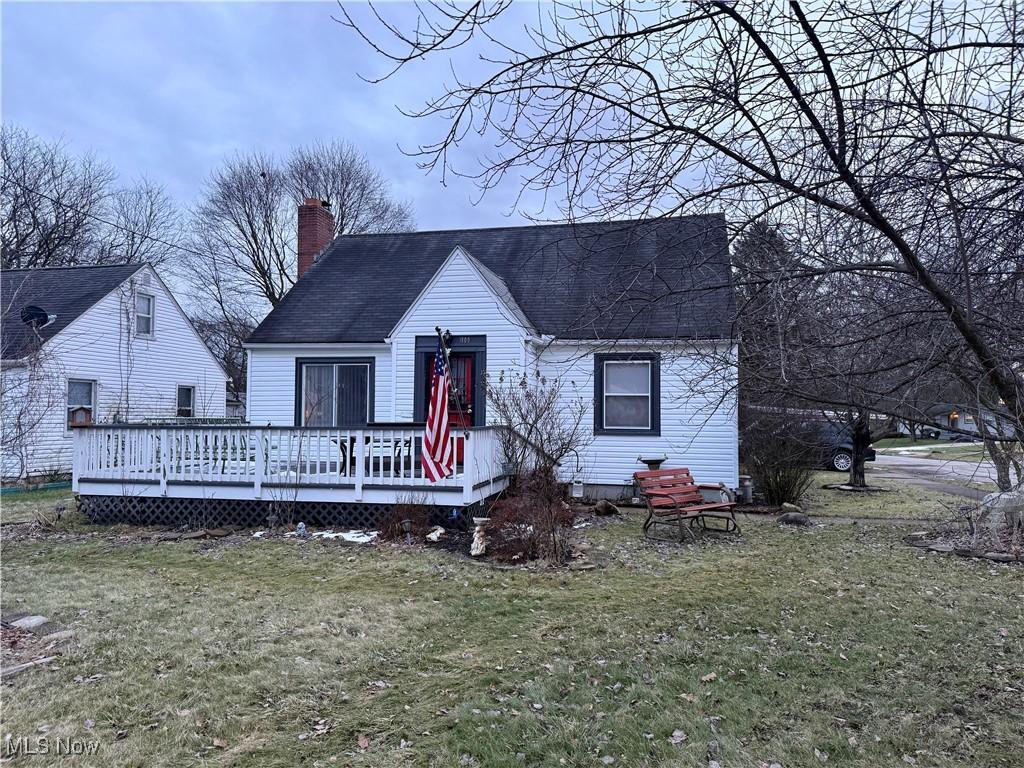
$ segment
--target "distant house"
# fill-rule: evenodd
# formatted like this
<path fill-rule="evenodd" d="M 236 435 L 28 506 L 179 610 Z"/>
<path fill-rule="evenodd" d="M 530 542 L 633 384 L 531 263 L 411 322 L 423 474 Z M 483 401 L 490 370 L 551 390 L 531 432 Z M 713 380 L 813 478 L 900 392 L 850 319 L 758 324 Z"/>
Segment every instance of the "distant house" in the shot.
<path fill-rule="evenodd" d="M 132 479 L 132 521 L 171 524 L 200 516 L 206 525 L 265 524 L 268 515 L 330 525 L 372 525 L 385 508 L 410 500 L 463 516 L 508 486 L 501 442 L 508 436 L 488 398 L 488 389 L 538 377 L 561 382 L 560 412 L 582 407 L 587 440 L 558 467 L 562 478 L 590 497 L 632 496 L 632 474 L 646 466 L 638 460 L 664 458 L 668 467 L 689 467 L 699 482 L 738 485 L 736 350 L 731 323 L 735 311 L 725 219 L 717 215 L 635 221 L 341 236 L 331 241 L 332 221 L 327 207 L 314 199 L 298 208 L 298 282 L 248 339 L 247 426 L 232 429 L 146 430 L 117 438 L 113 454 L 108 448 L 112 427 L 83 430 L 74 478 L 87 512 L 96 520 L 126 519 L 121 497 L 124 479 Z M 446 334 L 454 388 L 449 401 L 455 472 L 433 483 L 426 478 L 421 463 L 432 361 L 438 345 L 438 327 Z"/>
<path fill-rule="evenodd" d="M 72 469 L 73 429 L 91 424 L 136 422 L 157 418 L 193 419 L 225 417 L 225 372 L 195 331 L 170 291 L 150 265 L 142 264 L 3 271 L 0 275 L 2 302 L 2 380 L 3 438 L 2 477 L 7 478 L 67 473 Z"/>

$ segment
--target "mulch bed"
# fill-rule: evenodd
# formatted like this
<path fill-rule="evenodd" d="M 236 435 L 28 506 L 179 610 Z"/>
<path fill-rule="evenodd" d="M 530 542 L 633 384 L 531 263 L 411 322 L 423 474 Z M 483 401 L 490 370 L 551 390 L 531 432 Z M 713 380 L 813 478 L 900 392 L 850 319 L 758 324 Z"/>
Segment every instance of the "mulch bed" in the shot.
<path fill-rule="evenodd" d="M 455 554 L 470 557 L 470 552 L 473 535 L 472 531 L 455 530 L 445 529 L 445 531 L 437 542 L 425 541 L 422 543 L 429 549 L 436 549 L 446 551 Z"/>

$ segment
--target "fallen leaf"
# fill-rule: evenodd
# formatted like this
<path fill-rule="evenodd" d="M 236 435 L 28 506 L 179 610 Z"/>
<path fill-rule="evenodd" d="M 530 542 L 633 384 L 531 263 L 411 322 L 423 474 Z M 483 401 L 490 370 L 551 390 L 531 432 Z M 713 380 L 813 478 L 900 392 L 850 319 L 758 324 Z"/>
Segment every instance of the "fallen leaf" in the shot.
<path fill-rule="evenodd" d="M 215 737 L 212 741 L 213 747 L 220 749 L 224 749 L 228 746 L 226 741 L 222 739 Z"/>
<path fill-rule="evenodd" d="M 712 672 L 705 675 L 700 678 L 701 682 L 714 682 L 717 678 L 717 673 Z"/>
<path fill-rule="evenodd" d="M 357 738 L 357 742 L 359 747 L 364 750 L 368 748 L 370 743 L 368 737 L 363 734 L 359 734 Z"/>

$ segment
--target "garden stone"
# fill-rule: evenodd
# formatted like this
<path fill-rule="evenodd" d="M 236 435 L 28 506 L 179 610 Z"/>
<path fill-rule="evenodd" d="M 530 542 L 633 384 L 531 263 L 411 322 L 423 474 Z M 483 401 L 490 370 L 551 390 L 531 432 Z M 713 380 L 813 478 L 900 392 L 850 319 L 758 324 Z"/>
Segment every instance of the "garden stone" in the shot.
<path fill-rule="evenodd" d="M 605 516 L 620 515 L 620 510 L 614 505 L 606 500 L 602 499 L 595 504 L 593 510 L 594 514 L 600 516 Z"/>
<path fill-rule="evenodd" d="M 806 526 L 813 525 L 809 517 L 801 512 L 785 512 L 777 517 L 777 522 L 783 525 Z"/>
<path fill-rule="evenodd" d="M 781 509 L 783 513 L 802 513 L 802 508 L 795 504 L 786 502 L 781 505 Z"/>

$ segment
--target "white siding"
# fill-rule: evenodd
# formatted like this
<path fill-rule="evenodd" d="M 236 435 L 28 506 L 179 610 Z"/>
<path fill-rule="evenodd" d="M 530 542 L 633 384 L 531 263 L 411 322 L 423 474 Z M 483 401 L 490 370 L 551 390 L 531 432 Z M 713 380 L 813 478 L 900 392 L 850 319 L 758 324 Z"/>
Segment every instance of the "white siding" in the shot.
<path fill-rule="evenodd" d="M 445 263 L 395 329 L 391 338 L 396 362 L 395 406 L 396 420 L 413 420 L 414 393 L 415 336 L 435 336 L 435 326 L 450 330 L 454 335 L 486 335 L 487 374 L 494 381 L 502 373 L 521 369 L 524 345 L 527 332 L 506 305 L 499 300 L 460 251 L 456 251 Z M 489 413 L 487 422 L 494 423 Z"/>
<path fill-rule="evenodd" d="M 414 404 L 415 337 L 435 335 L 435 326 L 451 330 L 455 335 L 485 335 L 488 374 L 494 382 L 501 373 L 516 375 L 526 363 L 548 377 L 569 382 L 562 395 L 581 399 L 587 410 L 587 427 L 593 429 L 594 352 L 603 350 L 592 344 L 554 344 L 536 354 L 524 346 L 530 333 L 480 276 L 470 261 L 458 249 L 445 263 L 393 331 L 389 344 L 316 345 L 250 349 L 248 417 L 252 424 L 291 425 L 294 421 L 295 391 L 295 361 L 297 357 L 344 357 L 373 355 L 376 359 L 376 420 L 412 421 Z M 698 482 L 738 484 L 738 443 L 735 402 L 736 374 L 735 365 L 724 375 L 710 375 L 702 356 L 687 354 L 683 347 L 667 344 L 632 347 L 617 343 L 613 351 L 661 351 L 661 436 L 596 435 L 580 457 L 580 467 L 567 467 L 566 480 L 575 477 L 592 486 L 624 487 L 636 470 L 645 468 L 637 462 L 638 456 L 668 456 L 667 466 L 689 466 Z M 494 423 L 493 414 L 488 413 L 488 423 Z"/>
<path fill-rule="evenodd" d="M 391 406 L 392 377 L 390 348 L 383 344 L 349 344 L 345 345 L 283 346 L 272 348 L 257 348 L 249 350 L 247 420 L 253 425 L 295 426 L 295 383 L 297 358 L 324 358 L 373 357 L 375 361 L 375 393 L 374 416 L 376 421 L 393 421 Z"/>
<path fill-rule="evenodd" d="M 556 344 L 542 351 L 533 360 L 540 372 L 548 378 L 562 380 L 564 398 L 577 397 L 587 408 L 586 423 L 594 428 L 594 351 L 661 352 L 661 436 L 642 436 L 594 435 L 592 444 L 582 452 L 579 465 L 564 467 L 565 480 L 574 475 L 588 485 L 624 487 L 636 470 L 646 469 L 637 460 L 639 456 L 650 457 L 668 456 L 665 467 L 688 467 L 699 484 L 724 482 L 730 487 L 738 486 L 738 439 L 735 400 L 736 375 L 735 367 L 724 375 L 680 346 L 652 345 L 633 347 L 617 344 L 613 348 L 582 344 Z"/>
<path fill-rule="evenodd" d="M 71 471 L 72 436 L 66 425 L 66 391 L 68 378 L 96 381 L 96 407 L 93 417 L 98 423 L 116 418 L 131 421 L 155 417 L 175 416 L 177 385 L 195 386 L 195 416 L 224 417 L 226 375 L 191 326 L 162 282 L 150 268 L 145 268 L 96 304 L 43 346 L 43 353 L 57 396 L 55 405 L 48 408 L 27 449 L 29 475 L 52 471 Z M 133 294 L 138 289 L 155 298 L 154 332 L 152 338 L 135 337 L 127 328 L 126 311 L 132 310 Z"/>
<path fill-rule="evenodd" d="M 414 403 L 415 337 L 434 336 L 438 325 L 460 335 L 486 335 L 488 373 L 494 376 L 521 367 L 525 331 L 484 282 L 466 258 L 457 252 L 447 261 L 397 326 L 389 344 L 285 345 L 250 348 L 247 408 L 248 421 L 253 424 L 281 426 L 294 424 L 296 358 L 317 357 L 375 357 L 375 421 L 413 421 Z"/>

